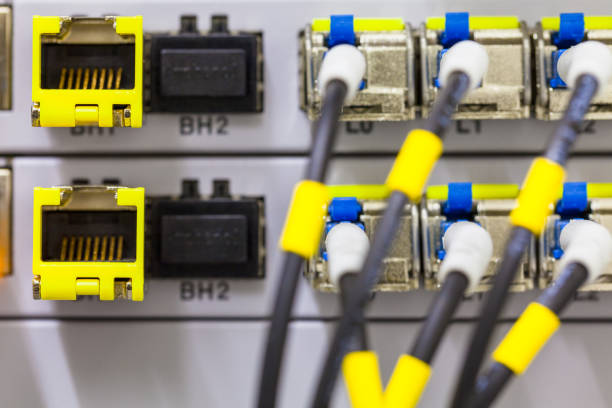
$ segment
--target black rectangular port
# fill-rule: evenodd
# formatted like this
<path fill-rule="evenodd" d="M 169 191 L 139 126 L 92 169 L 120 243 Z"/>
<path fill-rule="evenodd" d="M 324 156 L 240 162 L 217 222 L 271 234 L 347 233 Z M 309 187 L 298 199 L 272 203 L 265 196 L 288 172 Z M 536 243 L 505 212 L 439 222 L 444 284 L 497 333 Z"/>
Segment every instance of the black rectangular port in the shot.
<path fill-rule="evenodd" d="M 181 32 L 174 34 L 152 34 L 147 37 L 147 58 L 150 68 L 149 90 L 147 104 L 148 109 L 153 112 L 204 113 L 261 112 L 263 108 L 263 58 L 261 49 L 262 33 L 240 32 L 230 32 L 227 28 L 227 18 L 223 16 L 213 16 L 213 29 L 205 34 L 198 33 L 194 17 L 183 16 L 181 20 Z"/>
<path fill-rule="evenodd" d="M 163 49 L 161 53 L 161 95 L 169 97 L 198 97 L 202 96 L 209 97 L 232 97 L 245 96 L 247 92 L 247 85 L 246 74 L 247 68 L 245 51 L 241 49 Z"/>
<path fill-rule="evenodd" d="M 210 199 L 157 197 L 149 200 L 149 268 L 152 278 L 199 278 L 212 277 L 235 278 L 261 278 L 265 275 L 264 260 L 264 239 L 263 198 L 253 197 L 215 197 Z"/>
<path fill-rule="evenodd" d="M 50 261 L 69 262 L 134 261 L 136 257 L 136 211 L 70 211 L 53 210 L 42 212 L 42 261 Z"/>
<path fill-rule="evenodd" d="M 178 265 L 207 263 L 216 264 L 237 264 L 246 263 L 248 259 L 247 249 L 248 239 L 248 217 L 244 214 L 237 214 L 233 215 L 162 215 L 161 220 L 161 230 L 162 234 L 161 247 L 161 263 Z"/>
<path fill-rule="evenodd" d="M 41 88 L 46 89 L 133 89 L 135 72 L 135 44 L 66 44 L 44 43 L 41 46 Z"/>

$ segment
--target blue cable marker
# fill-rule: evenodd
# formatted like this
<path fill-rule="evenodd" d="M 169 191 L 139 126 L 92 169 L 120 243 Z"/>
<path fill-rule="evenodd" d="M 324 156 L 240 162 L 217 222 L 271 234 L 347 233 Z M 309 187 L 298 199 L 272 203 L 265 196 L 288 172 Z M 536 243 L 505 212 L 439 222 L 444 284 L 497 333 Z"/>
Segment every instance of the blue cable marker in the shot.
<path fill-rule="evenodd" d="M 563 188 L 563 192 L 561 200 L 558 203 L 556 209 L 556 213 L 560 215 L 564 218 L 579 216 L 583 216 L 587 209 L 588 205 L 587 188 L 587 182 L 565 182 Z"/>
<path fill-rule="evenodd" d="M 446 13 L 445 18 L 445 30 L 440 34 L 439 41 L 443 48 L 438 54 L 437 59 L 437 67 L 439 72 L 440 63 L 441 59 L 448 49 L 458 42 L 470 39 L 469 13 L 465 12 L 460 12 L 458 13 Z M 440 86 L 437 75 L 434 79 L 434 86 L 439 89 Z"/>
<path fill-rule="evenodd" d="M 448 191 L 447 200 L 442 210 L 447 219 L 440 224 L 440 238 L 437 244 L 437 249 L 436 254 L 439 260 L 443 260 L 447 252 L 443 249 L 443 237 L 449 227 L 454 223 L 460 221 L 470 221 L 473 219 L 472 214 L 472 206 L 473 202 L 472 191 L 472 183 L 448 183 Z"/>
<path fill-rule="evenodd" d="M 328 48 L 331 48 L 336 45 L 345 44 L 355 45 L 356 39 L 354 29 L 354 19 L 353 15 L 332 15 L 330 18 L 330 30 L 328 38 Z"/>
<path fill-rule="evenodd" d="M 465 12 L 461 12 L 457 13 L 446 13 L 445 18 L 445 30 L 440 36 L 440 42 L 444 48 L 449 48 L 458 42 L 469 39 L 470 35 L 469 18 L 469 13 Z"/>
<path fill-rule="evenodd" d="M 448 183 L 448 195 L 446 203 L 443 210 L 444 214 L 448 217 L 454 218 L 461 217 L 465 218 L 467 216 L 472 213 L 472 183 Z"/>
<path fill-rule="evenodd" d="M 554 241 L 551 250 L 551 255 L 556 259 L 560 259 L 564 252 L 560 244 L 560 236 L 563 229 L 571 220 L 580 219 L 585 219 L 587 214 L 588 207 L 587 182 L 564 182 L 562 197 L 557 204 L 555 212 L 562 217 L 556 220 L 554 226 Z"/>
<path fill-rule="evenodd" d="M 363 210 L 362 206 L 359 202 L 356 197 L 334 197 L 332 200 L 328 208 L 328 213 L 331 221 L 327 222 L 325 226 L 325 234 L 329 233 L 330 230 L 340 222 L 350 222 L 356 225 L 365 231 L 365 225 L 358 219 Z M 327 251 L 323 250 L 322 255 L 323 259 L 327 262 Z"/>
<path fill-rule="evenodd" d="M 559 31 L 552 33 L 551 38 L 553 44 L 557 46 L 558 50 L 552 52 L 551 59 L 551 76 L 549 80 L 549 85 L 554 89 L 568 87 L 561 78 L 557 70 L 557 63 L 562 54 L 569 48 L 579 43 L 583 40 L 585 33 L 584 13 L 560 13 L 560 20 Z"/>
<path fill-rule="evenodd" d="M 567 49 L 561 49 L 552 52 L 551 60 L 552 70 L 552 76 L 549 81 L 549 85 L 554 89 L 561 88 L 567 88 L 566 83 L 562 79 L 558 71 L 557 66 L 558 61 L 561 56 Z"/>
<path fill-rule="evenodd" d="M 446 48 L 439 51 L 437 57 L 437 71 L 439 74 L 441 60 L 444 55 L 448 50 Z M 437 75 L 434 79 L 434 85 L 436 88 L 440 88 L 440 85 L 438 76 Z"/>
<path fill-rule="evenodd" d="M 329 206 L 328 210 L 331 220 L 335 222 L 344 221 L 355 222 L 359 220 L 359 215 L 362 211 L 362 207 L 356 197 L 334 197 Z"/>
<path fill-rule="evenodd" d="M 552 42 L 560 49 L 566 49 L 581 42 L 584 38 L 585 30 L 584 13 L 560 13 L 560 24 L 558 33 L 552 33 Z"/>

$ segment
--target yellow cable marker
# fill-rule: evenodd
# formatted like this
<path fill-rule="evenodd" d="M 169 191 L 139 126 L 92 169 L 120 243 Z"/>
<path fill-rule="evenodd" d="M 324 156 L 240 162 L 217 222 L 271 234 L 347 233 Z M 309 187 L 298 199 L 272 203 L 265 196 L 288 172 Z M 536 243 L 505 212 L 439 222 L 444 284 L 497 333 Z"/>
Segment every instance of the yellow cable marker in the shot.
<path fill-rule="evenodd" d="M 348 354 L 343 358 L 342 368 L 348 393 L 353 408 L 383 408 L 383 394 L 377 355 L 371 351 L 356 351 Z"/>
<path fill-rule="evenodd" d="M 523 227 L 529 230 L 536 235 L 540 235 L 545 225 L 546 219 L 552 212 L 554 203 L 558 197 L 558 192 L 562 189 L 565 173 L 563 166 L 542 156 L 534 160 L 528 173 L 518 198 L 518 202 L 517 206 L 510 214 L 512 225 Z"/>
<path fill-rule="evenodd" d="M 474 184 L 472 187 L 472 199 L 510 199 L 515 198 L 519 195 L 520 189 L 518 185 L 512 184 Z"/>
<path fill-rule="evenodd" d="M 612 197 L 612 183 L 587 183 L 587 198 L 608 198 Z"/>
<path fill-rule="evenodd" d="M 355 32 L 380 31 L 400 31 L 405 29 L 405 24 L 401 18 L 355 18 L 353 23 Z M 312 31 L 323 32 L 330 31 L 330 18 L 317 18 L 312 21 Z"/>
<path fill-rule="evenodd" d="M 384 200 L 390 195 L 390 191 L 386 185 L 333 185 L 328 187 L 331 197 L 335 198 L 338 197 L 354 197 L 361 200 Z"/>
<path fill-rule="evenodd" d="M 440 138 L 433 133 L 422 129 L 415 129 L 408 134 L 404 143 L 399 152 L 385 183 L 390 190 L 397 190 L 401 191 L 409 197 L 412 202 L 419 202 L 423 193 L 423 190 L 431 171 L 442 152 L 443 148 L 443 144 Z"/>
<path fill-rule="evenodd" d="M 585 30 L 607 30 L 612 29 L 612 16 L 585 16 L 584 18 Z M 542 29 L 545 30 L 558 31 L 560 26 L 560 17 L 545 17 L 541 19 Z"/>
<path fill-rule="evenodd" d="M 324 229 L 327 205 L 330 198 L 327 187 L 322 183 L 309 180 L 305 180 L 298 183 L 295 188 L 282 235 L 281 234 L 280 246 L 283 250 L 297 254 L 306 259 L 310 258 L 316 254 L 319 248 L 320 239 Z"/>
<path fill-rule="evenodd" d="M 385 390 L 384 397 L 385 408 L 410 408 L 416 406 L 426 386 L 431 374 L 431 369 L 430 365 L 411 355 L 404 354 L 399 359 L 387 386 Z"/>
<path fill-rule="evenodd" d="M 472 199 L 512 199 L 517 197 L 519 193 L 519 189 L 518 185 L 512 184 L 472 184 Z M 448 200 L 448 185 L 435 185 L 427 187 L 426 194 L 426 199 L 443 200 Z"/>
<path fill-rule="evenodd" d="M 470 30 L 502 29 L 518 29 L 520 26 L 520 22 L 518 18 L 514 16 L 469 16 L 469 26 Z M 430 30 L 445 30 L 445 24 L 446 20 L 445 17 L 429 17 L 426 21 L 426 28 Z"/>
<path fill-rule="evenodd" d="M 541 349 L 560 326 L 560 321 L 557 315 L 546 307 L 533 301 L 525 310 L 502 341 L 493 354 L 493 359 L 510 369 L 516 375 L 520 375 L 525 371 Z"/>

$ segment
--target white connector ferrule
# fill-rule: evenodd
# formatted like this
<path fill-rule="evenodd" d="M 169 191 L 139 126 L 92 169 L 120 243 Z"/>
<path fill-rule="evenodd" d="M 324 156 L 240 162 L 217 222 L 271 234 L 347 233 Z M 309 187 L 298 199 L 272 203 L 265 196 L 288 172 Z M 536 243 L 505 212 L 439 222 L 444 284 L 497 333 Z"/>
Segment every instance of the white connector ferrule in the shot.
<path fill-rule="evenodd" d="M 472 291 L 477 287 L 489 264 L 493 250 L 493 244 L 489 233 L 479 225 L 473 222 L 465 221 L 460 221 L 452 224 L 447 230 L 443 237 L 443 243 L 446 253 L 438 274 L 438 280 L 442 283 L 450 272 L 456 271 L 464 274 L 468 280 L 468 286 L 466 292 Z"/>
<path fill-rule="evenodd" d="M 347 44 L 342 44 L 333 47 L 326 52 L 322 62 L 318 77 L 318 84 L 321 95 L 324 96 L 328 84 L 333 80 L 339 80 L 345 83 L 347 88 L 347 92 L 344 103 L 347 104 L 353 100 L 359 89 L 365 73 L 366 65 L 366 60 L 362 53 L 355 46 Z"/>
<path fill-rule="evenodd" d="M 564 227 L 560 235 L 560 244 L 564 252 L 559 265 L 561 271 L 567 264 L 575 262 L 582 264 L 588 270 L 588 277 L 586 283 L 591 283 L 601 276 L 612 259 L 612 237 L 607 229 L 603 226 L 593 221 L 585 220 L 574 220 Z"/>
<path fill-rule="evenodd" d="M 345 274 L 351 272 L 356 273 L 360 271 L 363 263 L 368 252 L 370 243 L 367 234 L 357 225 L 347 222 L 342 222 L 331 228 L 326 237 L 325 243 L 328 259 L 327 267 L 330 280 L 337 287 L 341 277 Z"/>
<path fill-rule="evenodd" d="M 486 49 L 480 44 L 474 41 L 466 40 L 457 43 L 447 50 L 441 58 L 438 79 L 441 87 L 445 86 L 449 77 L 453 72 L 460 71 L 466 74 L 469 78 L 470 91 L 478 87 L 487 71 L 489 61 Z"/>
<path fill-rule="evenodd" d="M 612 53 L 609 47 L 601 42 L 597 41 L 584 41 L 570 48 L 562 54 L 557 63 L 557 70 L 562 80 L 571 88 L 575 87 L 577 79 L 582 75 L 586 74 L 594 76 L 598 83 L 598 92 L 602 91 L 608 83 L 612 72 Z"/>

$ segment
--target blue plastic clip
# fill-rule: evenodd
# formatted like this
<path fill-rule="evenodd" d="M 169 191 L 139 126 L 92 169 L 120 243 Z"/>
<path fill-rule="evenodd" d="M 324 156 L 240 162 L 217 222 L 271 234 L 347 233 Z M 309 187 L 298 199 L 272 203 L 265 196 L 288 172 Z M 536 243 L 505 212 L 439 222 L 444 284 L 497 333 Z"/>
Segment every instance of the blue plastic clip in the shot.
<path fill-rule="evenodd" d="M 558 61 L 561 56 L 567 49 L 560 49 L 552 52 L 551 60 L 552 66 L 552 76 L 549 81 L 549 85 L 554 89 L 561 88 L 567 88 L 566 84 L 561 78 L 558 72 L 557 67 Z"/>
<path fill-rule="evenodd" d="M 439 73 L 441 61 L 443 56 L 449 50 L 447 49 L 443 49 L 439 51 L 437 57 L 437 72 Z M 437 75 L 434 79 L 434 85 L 436 88 L 440 88 L 440 85 L 439 78 Z"/>
<path fill-rule="evenodd" d="M 448 195 L 446 203 L 443 210 L 444 214 L 449 217 L 465 217 L 470 215 L 472 211 L 472 183 L 448 183 Z"/>
<path fill-rule="evenodd" d="M 561 219 L 555 221 L 554 228 L 554 241 L 551 250 L 551 255 L 556 259 L 560 259 L 564 252 L 561 247 L 560 242 L 560 235 L 563 228 L 572 220 L 586 218 L 588 209 L 587 182 L 568 182 L 564 183 L 562 197 L 557 204 L 556 209 L 556 213 L 561 216 Z"/>
<path fill-rule="evenodd" d="M 443 238 L 448 228 L 456 222 L 463 221 L 471 221 L 467 219 L 455 219 L 451 221 L 442 221 L 440 224 L 440 236 L 439 241 L 437 246 L 438 248 L 436 252 L 437 257 L 440 261 L 444 260 L 446 253 L 443 243 Z"/>
<path fill-rule="evenodd" d="M 556 212 L 558 214 L 563 218 L 573 218 L 576 216 L 583 216 L 586 211 L 588 206 L 587 187 L 587 182 L 566 182 L 563 187 L 563 192 L 561 200 L 557 203 Z"/>
<path fill-rule="evenodd" d="M 363 223 L 359 221 L 359 217 L 363 209 L 356 197 L 334 197 L 332 200 L 328 208 L 328 213 L 330 217 L 331 221 L 327 222 L 325 226 L 325 234 L 329 233 L 332 228 L 341 222 L 350 222 L 356 225 L 365 231 L 365 227 Z M 323 259 L 327 261 L 327 252 L 323 250 L 322 255 Z"/>
<path fill-rule="evenodd" d="M 336 222 L 341 221 L 348 221 L 353 222 L 358 221 L 359 215 L 362 211 L 362 206 L 355 197 L 334 197 L 329 206 L 328 210 L 331 220 Z"/>
<path fill-rule="evenodd" d="M 560 239 L 561 231 L 573 220 L 578 220 L 584 218 L 573 218 L 569 219 L 564 219 L 556 220 L 554 226 L 554 242 L 551 251 L 551 255 L 557 260 L 563 256 L 564 252 L 560 244 Z"/>
<path fill-rule="evenodd" d="M 348 44 L 355 45 L 356 40 L 354 30 L 354 19 L 353 15 L 332 15 L 330 18 L 330 30 L 328 38 L 328 48 L 331 48 L 336 45 L 343 44 Z"/>
<path fill-rule="evenodd" d="M 584 13 L 560 13 L 560 24 L 558 33 L 552 33 L 552 42 L 560 49 L 566 49 L 581 42 L 584 38 L 585 30 Z"/>
<path fill-rule="evenodd" d="M 470 34 L 469 19 L 469 13 L 465 12 L 461 12 L 457 13 L 446 13 L 445 18 L 445 30 L 440 36 L 440 42 L 444 48 L 449 48 L 458 42 L 469 39 Z"/>
<path fill-rule="evenodd" d="M 441 59 L 448 49 L 458 42 L 469 39 L 470 35 L 469 22 L 469 13 L 465 12 L 460 12 L 458 13 L 446 13 L 445 20 L 445 30 L 441 34 L 439 38 L 440 43 L 444 48 L 438 53 L 437 60 L 437 67 L 439 73 L 440 63 Z M 434 79 L 434 86 L 439 89 L 440 85 L 437 75 Z"/>
<path fill-rule="evenodd" d="M 442 210 L 443 214 L 447 217 L 447 221 L 442 221 L 440 225 L 440 238 L 437 244 L 436 254 L 439 260 L 443 260 L 446 254 L 443 245 L 443 237 L 449 227 L 454 223 L 460 221 L 470 221 L 473 219 L 472 214 L 472 206 L 473 202 L 472 195 L 472 183 L 449 183 L 447 200 Z"/>

